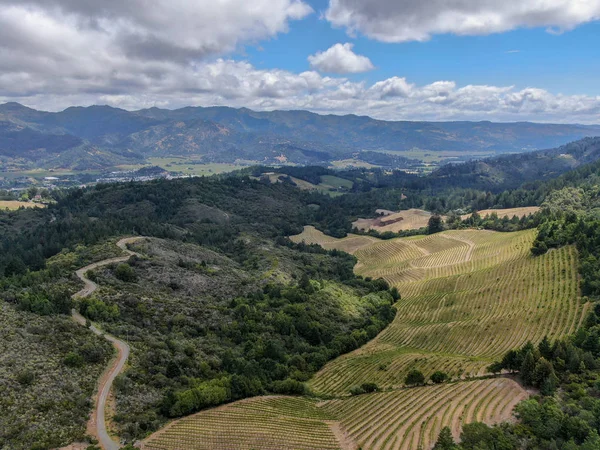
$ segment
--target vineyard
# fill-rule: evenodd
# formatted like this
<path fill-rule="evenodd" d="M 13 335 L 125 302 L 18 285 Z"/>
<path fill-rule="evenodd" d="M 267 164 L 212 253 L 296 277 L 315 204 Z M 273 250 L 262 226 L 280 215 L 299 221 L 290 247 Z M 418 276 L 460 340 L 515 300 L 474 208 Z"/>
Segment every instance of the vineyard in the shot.
<path fill-rule="evenodd" d="M 328 250 L 335 249 L 339 249 L 351 254 L 355 253 L 359 249 L 380 241 L 377 239 L 369 236 L 365 236 L 350 234 L 347 237 L 340 239 L 325 235 L 325 234 L 311 226 L 305 226 L 303 233 L 289 238 L 295 243 L 304 242 L 307 244 L 317 244 Z"/>
<path fill-rule="evenodd" d="M 493 424 L 512 419 L 514 406 L 529 395 L 518 383 L 506 377 L 469 380 L 486 373 L 486 368 L 507 351 L 530 341 L 537 343 L 546 335 L 558 338 L 573 332 L 581 322 L 588 307 L 579 296 L 576 249 L 568 246 L 532 258 L 530 251 L 536 230 L 506 233 L 478 230 L 455 230 L 432 235 L 386 240 L 354 235 L 341 239 L 329 237 L 311 227 L 305 227 L 304 232 L 291 239 L 352 252 L 359 259 L 355 271 L 362 276 L 385 279 L 400 291 L 402 298 L 396 303 L 397 313 L 393 323 L 366 345 L 329 363 L 307 383 L 312 391 L 329 399 L 319 403 L 303 398 L 279 397 L 258 397 L 199 413 L 175 422 L 146 440 L 143 448 L 147 450 L 245 449 L 375 449 L 396 450 L 431 449 L 441 429 L 448 425 L 457 439 L 463 424 L 478 421 Z M 405 377 L 411 369 L 419 369 L 427 378 L 436 371 L 445 371 L 453 382 L 409 388 L 405 386 Z M 350 396 L 350 389 L 365 383 L 376 383 L 381 392 Z"/>
<path fill-rule="evenodd" d="M 306 399 L 290 397 L 258 397 L 196 414 L 174 422 L 161 431 L 148 438 L 143 445 L 143 450 L 266 449 L 323 450 L 332 449 L 369 449 L 412 450 L 421 447 L 425 449 L 431 448 L 443 426 L 449 426 L 458 438 L 462 424 L 477 421 L 492 424 L 511 419 L 514 406 L 528 396 L 518 383 L 506 378 L 501 378 L 404 389 L 315 403 Z"/>
<path fill-rule="evenodd" d="M 257 397 L 199 413 L 177 421 L 147 439 L 142 448 L 146 450 L 219 450 L 247 449 L 290 450 L 331 450 L 341 448 L 336 434 L 337 425 L 331 422 L 333 418 L 325 409 L 317 408 L 315 403 L 309 400 L 291 397 Z"/>
<path fill-rule="evenodd" d="M 356 251 L 359 262 L 356 268 L 358 274 L 375 278 L 381 277 L 398 288 L 402 296 L 396 305 L 398 311 L 394 322 L 365 346 L 330 363 L 309 382 L 312 389 L 323 394 L 344 395 L 354 386 L 373 381 L 383 388 L 402 387 L 407 371 L 417 368 L 427 376 L 438 370 L 446 371 L 454 379 L 483 375 L 487 366 L 506 352 L 529 341 L 538 342 L 547 334 L 557 338 L 574 332 L 583 317 L 587 306 L 578 299 L 577 256 L 574 247 L 565 247 L 534 258 L 529 251 L 535 230 L 511 233 L 471 230 L 445 232 L 428 236 L 375 242 Z"/>

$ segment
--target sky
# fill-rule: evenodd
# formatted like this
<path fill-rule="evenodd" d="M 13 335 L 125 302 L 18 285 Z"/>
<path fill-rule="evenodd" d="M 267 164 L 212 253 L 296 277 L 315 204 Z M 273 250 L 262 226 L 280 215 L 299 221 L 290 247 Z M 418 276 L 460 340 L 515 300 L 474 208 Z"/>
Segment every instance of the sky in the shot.
<path fill-rule="evenodd" d="M 359 114 L 387 120 L 486 120 L 600 124 L 600 0 L 151 0 L 0 0 L 0 102 L 15 101 L 37 109 L 56 111 L 72 106 L 104 104 L 131 110 L 156 106 L 163 108 L 222 105 L 260 110 L 304 109 L 324 114 Z"/>

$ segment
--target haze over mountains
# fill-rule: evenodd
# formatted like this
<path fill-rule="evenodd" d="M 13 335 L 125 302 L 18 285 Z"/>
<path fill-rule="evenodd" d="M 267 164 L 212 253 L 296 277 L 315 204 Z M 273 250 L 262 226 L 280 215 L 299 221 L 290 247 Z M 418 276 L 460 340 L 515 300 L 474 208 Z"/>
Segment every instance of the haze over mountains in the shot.
<path fill-rule="evenodd" d="M 225 107 L 190 107 L 174 110 L 153 108 L 136 111 L 128 111 L 107 106 L 73 107 L 54 113 L 35 110 L 16 103 L 0 104 L 0 163 L 23 162 L 46 168 L 99 169 L 122 164 L 143 162 L 147 157 L 180 155 L 197 159 L 203 162 L 225 162 L 250 161 L 265 164 L 279 164 L 283 163 L 328 165 L 333 161 L 354 158 L 362 161 L 396 167 L 405 161 L 403 154 L 383 155 L 374 152 L 401 152 L 416 148 L 429 151 L 486 151 L 492 153 L 519 152 L 556 147 L 584 137 L 600 135 L 600 126 L 559 124 L 470 122 L 388 122 L 355 115 L 320 115 L 305 111 L 281 111 L 263 112 Z"/>

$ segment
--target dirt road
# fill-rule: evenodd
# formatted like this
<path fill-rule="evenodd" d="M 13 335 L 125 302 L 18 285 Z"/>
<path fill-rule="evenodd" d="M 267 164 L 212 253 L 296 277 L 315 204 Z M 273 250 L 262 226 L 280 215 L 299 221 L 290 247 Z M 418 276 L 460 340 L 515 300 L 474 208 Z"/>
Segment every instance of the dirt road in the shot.
<path fill-rule="evenodd" d="M 105 450 L 119 450 L 119 445 L 110 436 L 106 428 L 106 419 L 105 415 L 106 403 L 113 383 L 116 377 L 122 370 L 128 358 L 130 351 L 129 346 L 124 342 L 110 335 L 104 333 L 94 325 L 90 325 L 90 330 L 96 334 L 104 337 L 113 344 L 117 351 L 117 357 L 112 361 L 100 380 L 96 400 L 95 410 L 90 420 L 94 433 L 98 440 L 101 447 Z M 133 237 L 120 240 L 116 245 L 128 254 L 127 256 L 112 258 L 91 264 L 76 271 L 76 276 L 84 282 L 84 288 L 71 297 L 75 299 L 87 297 L 97 290 L 98 286 L 92 281 L 88 279 L 85 275 L 88 271 L 100 267 L 112 264 L 126 261 L 133 255 L 140 256 L 127 248 L 128 244 L 144 239 L 144 237 Z M 72 318 L 77 322 L 85 326 L 86 319 L 74 309 L 72 311 Z"/>

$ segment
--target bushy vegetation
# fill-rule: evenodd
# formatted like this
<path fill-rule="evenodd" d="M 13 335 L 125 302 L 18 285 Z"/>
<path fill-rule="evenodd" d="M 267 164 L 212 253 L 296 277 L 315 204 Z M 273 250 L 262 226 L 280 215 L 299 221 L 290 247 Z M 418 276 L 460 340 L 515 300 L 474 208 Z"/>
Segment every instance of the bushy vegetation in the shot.
<path fill-rule="evenodd" d="M 46 317 L 18 310 L 5 302 L 0 303 L 0 448 L 23 450 L 57 448 L 83 438 L 89 413 L 92 405 L 91 398 L 95 390 L 98 378 L 103 371 L 113 351 L 109 343 L 73 322 L 69 318 L 54 316 Z"/>
<path fill-rule="evenodd" d="M 94 297 L 77 302 L 81 313 L 91 319 L 105 321 L 104 325 L 111 333 L 129 341 L 132 347 L 131 368 L 117 379 L 117 422 L 126 438 L 140 437 L 160 426 L 169 417 L 177 417 L 237 399 L 269 393 L 298 395 L 307 393 L 304 383 L 329 360 L 359 347 L 377 335 L 395 316 L 394 297 L 384 281 L 357 279 L 352 270 L 356 260 L 348 254 L 302 245 L 287 247 L 247 235 L 236 243 L 238 261 L 200 246 L 160 240 L 137 243 L 134 248 L 145 257 L 131 259 L 128 265 L 136 281 L 124 281 L 119 278 L 121 265 L 96 270 L 94 276 L 101 288 Z"/>

